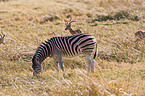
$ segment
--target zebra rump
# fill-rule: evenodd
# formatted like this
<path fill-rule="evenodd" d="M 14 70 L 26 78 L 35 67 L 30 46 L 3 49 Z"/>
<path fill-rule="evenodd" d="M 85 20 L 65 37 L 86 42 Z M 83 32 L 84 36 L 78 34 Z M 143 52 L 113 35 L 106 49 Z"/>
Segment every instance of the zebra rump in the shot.
<path fill-rule="evenodd" d="M 86 58 L 88 58 L 89 65 L 93 65 L 92 66 L 94 65 L 90 63 L 93 63 L 92 56 L 92 54 L 95 50 L 94 58 L 93 56 L 94 60 L 97 55 L 97 44 L 94 36 L 87 34 L 77 34 L 75 35 L 63 37 L 54 37 L 49 39 L 41 44 L 38 48 L 34 56 L 33 55 L 32 63 L 33 63 L 32 67 L 34 71 L 35 74 L 40 72 L 42 68 L 40 67 L 42 66 L 40 66 L 43 61 L 48 57 L 54 57 L 56 65 L 56 67 L 58 63 L 59 63 L 63 72 L 65 73 L 64 71 L 62 59 L 63 56 L 72 56 L 82 53 L 86 55 Z M 89 67 L 88 70 L 89 72 Z M 57 70 L 58 72 L 58 69 Z M 92 70 L 93 72 L 93 69 Z"/>

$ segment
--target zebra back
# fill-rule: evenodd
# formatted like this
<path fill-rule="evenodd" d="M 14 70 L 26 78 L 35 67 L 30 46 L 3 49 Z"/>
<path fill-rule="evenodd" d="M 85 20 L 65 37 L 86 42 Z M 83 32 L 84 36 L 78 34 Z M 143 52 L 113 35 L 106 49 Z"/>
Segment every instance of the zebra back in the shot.
<path fill-rule="evenodd" d="M 40 45 L 37 50 L 35 54 L 36 55 L 43 60 L 40 61 L 43 61 L 46 57 L 50 56 L 48 57 L 60 55 L 61 56 L 73 56 L 80 53 L 88 54 L 92 54 L 95 49 L 96 45 L 96 41 L 94 36 L 87 34 L 78 34 L 76 35 L 69 36 L 63 37 L 54 37 L 49 39 Z"/>

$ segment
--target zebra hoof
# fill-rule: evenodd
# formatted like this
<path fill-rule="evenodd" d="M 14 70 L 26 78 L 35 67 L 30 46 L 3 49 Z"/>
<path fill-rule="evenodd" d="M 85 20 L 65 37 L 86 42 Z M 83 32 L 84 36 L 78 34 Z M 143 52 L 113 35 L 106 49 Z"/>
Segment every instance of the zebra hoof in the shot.
<path fill-rule="evenodd" d="M 33 76 L 37 76 L 37 74 L 34 70 L 33 72 Z"/>

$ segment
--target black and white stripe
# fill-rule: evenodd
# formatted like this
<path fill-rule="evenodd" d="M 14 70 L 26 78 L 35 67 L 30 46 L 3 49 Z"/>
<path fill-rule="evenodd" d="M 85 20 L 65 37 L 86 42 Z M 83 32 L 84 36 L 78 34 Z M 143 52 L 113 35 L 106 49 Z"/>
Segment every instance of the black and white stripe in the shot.
<path fill-rule="evenodd" d="M 93 66 L 93 60 L 92 55 L 93 51 L 96 51 L 94 55 L 94 59 L 97 53 L 97 46 L 96 46 L 97 44 L 94 36 L 87 34 L 78 34 L 76 35 L 69 36 L 63 37 L 55 37 L 51 38 L 40 45 L 37 50 L 32 60 L 33 65 L 32 66 L 34 70 L 34 75 L 40 71 L 41 71 L 41 66 L 40 66 L 43 61 L 48 57 L 54 57 L 56 62 L 55 63 L 57 67 L 58 67 L 57 64 L 59 63 L 64 73 L 65 74 L 63 66 L 62 57 L 65 56 L 74 56 L 74 55 L 82 53 L 85 54 L 88 61 L 89 66 L 88 67 L 88 73 L 90 70 L 90 65 L 91 66 Z M 91 69 L 93 72 L 94 70 L 95 69 Z M 58 71 L 59 71 L 58 68 L 56 68 L 57 70 Z"/>

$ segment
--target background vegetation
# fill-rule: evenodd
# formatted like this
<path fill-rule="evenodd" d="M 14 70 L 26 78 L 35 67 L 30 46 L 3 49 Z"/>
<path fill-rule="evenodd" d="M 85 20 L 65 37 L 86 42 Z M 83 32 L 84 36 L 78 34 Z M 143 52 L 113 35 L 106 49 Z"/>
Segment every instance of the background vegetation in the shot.
<path fill-rule="evenodd" d="M 126 96 L 130 95 L 137 96 L 145 96 L 145 72 L 144 41 L 140 42 L 138 49 L 136 45 L 134 33 L 140 30 L 145 30 L 145 0 L 0 0 L 0 30 L 4 31 L 5 35 L 5 44 L 0 44 L 0 95 L 19 95 L 26 96 L 30 95 L 55 96 L 81 96 L 97 96 L 95 95 L 103 96 L 101 95 Z M 54 67 L 52 58 L 47 58 L 43 63 L 43 71 L 38 78 L 33 77 L 31 66 L 31 59 L 34 54 L 36 49 L 43 41 L 55 36 L 67 36 L 71 34 L 69 32 L 64 30 L 66 21 L 70 20 L 70 17 L 77 22 L 71 24 L 74 30 L 78 28 L 83 29 L 84 33 L 88 33 L 96 37 L 98 44 L 99 53 L 98 57 L 95 61 L 95 73 L 88 76 L 86 75 L 87 69 L 86 61 L 84 56 L 79 56 L 68 58 L 63 58 L 65 68 L 67 75 L 66 77 L 62 77 L 62 73 L 60 70 L 60 77 L 57 77 Z"/>

